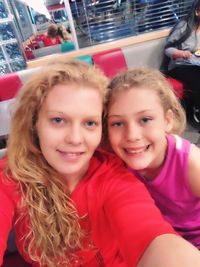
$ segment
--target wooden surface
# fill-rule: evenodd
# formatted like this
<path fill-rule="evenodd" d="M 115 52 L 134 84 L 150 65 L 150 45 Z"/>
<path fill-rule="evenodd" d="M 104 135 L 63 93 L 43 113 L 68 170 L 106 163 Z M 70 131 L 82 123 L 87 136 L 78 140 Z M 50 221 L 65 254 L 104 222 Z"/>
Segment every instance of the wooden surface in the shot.
<path fill-rule="evenodd" d="M 89 55 L 106 50 L 112 49 L 115 48 L 119 48 L 129 46 L 136 44 L 142 43 L 161 38 L 168 36 L 170 29 L 166 29 L 161 31 L 156 31 L 138 35 L 139 36 L 134 36 L 111 42 L 97 45 L 81 49 L 67 53 L 61 54 L 54 54 L 42 57 L 38 59 L 27 61 L 27 68 L 32 68 L 40 66 L 47 64 L 49 60 L 57 59 L 62 58 L 62 59 L 66 57 L 66 59 L 74 58 L 80 56 L 85 55 Z"/>

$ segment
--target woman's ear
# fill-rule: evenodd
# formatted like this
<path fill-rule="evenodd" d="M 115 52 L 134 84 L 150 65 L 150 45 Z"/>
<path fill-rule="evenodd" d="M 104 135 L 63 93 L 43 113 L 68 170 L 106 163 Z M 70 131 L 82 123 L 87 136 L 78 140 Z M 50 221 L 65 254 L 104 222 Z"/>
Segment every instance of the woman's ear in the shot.
<path fill-rule="evenodd" d="M 168 109 L 165 115 L 166 128 L 165 129 L 166 133 L 170 133 L 173 127 L 174 121 L 174 115 L 172 110 L 170 109 Z"/>

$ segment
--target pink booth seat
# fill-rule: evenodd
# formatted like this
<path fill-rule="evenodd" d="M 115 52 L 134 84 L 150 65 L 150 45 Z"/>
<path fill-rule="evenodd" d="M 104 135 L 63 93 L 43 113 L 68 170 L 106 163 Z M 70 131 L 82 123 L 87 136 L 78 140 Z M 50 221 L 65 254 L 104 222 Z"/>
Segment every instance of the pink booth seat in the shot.
<path fill-rule="evenodd" d="M 15 97 L 19 90 L 22 86 L 32 75 L 40 70 L 40 67 L 37 67 L 37 68 L 21 70 L 21 71 L 11 73 L 3 75 L 0 75 L 0 102 L 3 101 L 11 99 Z"/>
<path fill-rule="evenodd" d="M 12 73 L 8 74 L 0 76 L 0 101 L 8 100 L 9 99 L 14 98 L 19 89 L 21 88 L 22 84 L 22 83 L 17 73 Z"/>
<path fill-rule="evenodd" d="M 123 70 L 127 70 L 128 69 L 127 66 L 124 56 L 121 49 L 119 48 L 115 49 L 114 49 L 101 52 L 93 54 L 92 56 L 93 60 L 93 63 L 101 69 L 107 77 L 111 78 L 121 71 Z"/>
<path fill-rule="evenodd" d="M 183 99 L 185 95 L 184 94 L 184 84 L 180 81 L 168 76 L 169 77 L 166 77 L 167 80 L 173 89 L 177 97 L 181 100 Z"/>

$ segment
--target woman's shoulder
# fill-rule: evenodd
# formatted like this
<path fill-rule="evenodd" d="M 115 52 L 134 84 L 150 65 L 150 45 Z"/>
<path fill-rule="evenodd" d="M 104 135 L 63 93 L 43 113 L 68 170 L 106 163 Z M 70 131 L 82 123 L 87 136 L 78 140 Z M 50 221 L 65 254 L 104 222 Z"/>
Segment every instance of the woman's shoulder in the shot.
<path fill-rule="evenodd" d="M 135 191 L 141 191 L 141 194 L 146 194 L 146 189 L 142 182 L 140 182 L 138 178 L 130 171 L 122 160 L 114 154 L 107 151 L 101 150 L 95 151 L 95 153 L 90 165 L 90 168 L 87 175 L 88 187 L 93 189 L 92 190 L 96 195 L 97 190 L 102 199 L 103 196 L 117 194 L 120 192 L 130 190 L 130 194 L 134 194 Z"/>
<path fill-rule="evenodd" d="M 6 174 L 7 161 L 7 157 L 3 157 L 5 158 L 0 159 L 0 184 L 1 182 L 6 176 L 5 172 Z"/>
<path fill-rule="evenodd" d="M 0 188 L 4 194 L 8 195 L 10 197 L 16 201 L 17 201 L 19 197 L 18 192 L 19 187 L 17 182 L 13 179 L 12 178 L 12 177 L 7 174 L 7 159 L 6 157 L 2 159 L 0 159 Z"/>
<path fill-rule="evenodd" d="M 100 165 L 104 164 L 108 168 L 110 169 L 112 167 L 123 168 L 124 170 L 125 166 L 125 165 L 123 161 L 112 152 L 108 151 L 104 149 L 100 149 L 95 152 L 94 157 L 98 160 Z"/>
<path fill-rule="evenodd" d="M 94 180 L 99 181 L 101 182 L 99 183 L 107 183 L 105 184 L 114 183 L 119 183 L 127 181 L 128 183 L 130 182 L 139 181 L 127 167 L 123 161 L 113 153 L 103 150 L 99 150 L 95 152 L 94 158 L 91 164 L 92 164 L 93 171 L 95 178 Z"/>
<path fill-rule="evenodd" d="M 183 20 L 178 21 L 175 25 L 170 32 L 169 36 L 173 35 L 172 34 L 180 32 L 180 33 L 184 32 L 187 26 L 187 21 L 185 19 L 181 19 Z"/>

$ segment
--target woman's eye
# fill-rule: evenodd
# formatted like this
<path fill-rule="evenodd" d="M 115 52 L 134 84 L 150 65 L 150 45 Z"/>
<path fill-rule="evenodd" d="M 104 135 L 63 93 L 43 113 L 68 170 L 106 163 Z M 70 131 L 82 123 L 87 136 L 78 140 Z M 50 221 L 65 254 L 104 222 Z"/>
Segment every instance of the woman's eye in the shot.
<path fill-rule="evenodd" d="M 152 120 L 152 119 L 148 117 L 145 117 L 141 119 L 141 123 L 143 124 L 147 124 L 148 122 Z"/>
<path fill-rule="evenodd" d="M 95 121 L 87 121 L 86 124 L 87 127 L 90 128 L 95 128 L 93 127 L 97 126 L 98 123 Z"/>
<path fill-rule="evenodd" d="M 63 119 L 59 117 L 54 117 L 56 118 L 52 118 L 51 121 L 55 124 L 61 124 L 63 121 Z"/>

